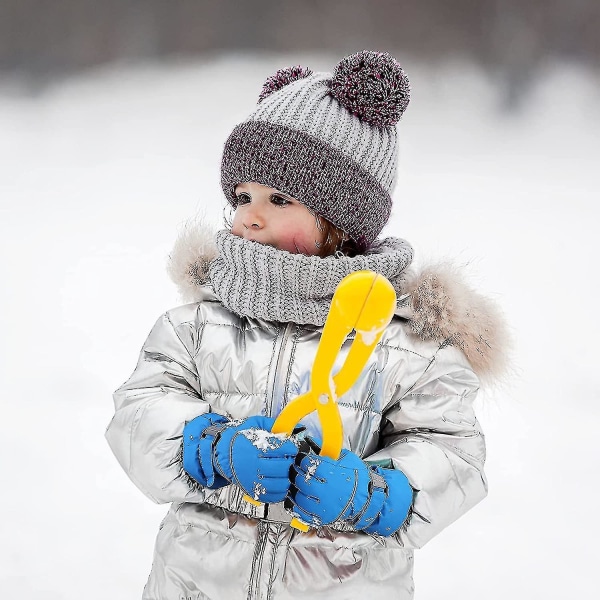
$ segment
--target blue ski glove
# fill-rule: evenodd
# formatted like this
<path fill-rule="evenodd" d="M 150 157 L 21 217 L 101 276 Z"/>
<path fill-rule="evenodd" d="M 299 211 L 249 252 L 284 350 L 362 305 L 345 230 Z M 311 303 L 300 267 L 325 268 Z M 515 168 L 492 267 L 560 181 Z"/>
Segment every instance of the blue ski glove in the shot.
<path fill-rule="evenodd" d="M 295 462 L 288 501 L 295 515 L 308 524 L 315 526 L 327 525 L 340 520 L 345 521 L 356 529 L 385 536 L 391 535 L 400 528 L 406 517 L 412 501 L 412 490 L 404 474 L 400 471 L 369 466 L 351 451 L 343 450 L 338 460 L 318 455 L 319 448 L 307 437 L 309 451 L 299 453 Z"/>
<path fill-rule="evenodd" d="M 320 456 L 314 451 L 318 448 L 311 448 L 311 452 L 299 452 L 293 471 L 289 497 L 293 504 L 293 512 L 299 516 L 302 521 L 314 526 L 327 525 L 339 520 L 351 520 L 361 515 L 369 500 L 371 479 L 367 465 L 355 454 L 344 449 L 337 460 Z"/>
<path fill-rule="evenodd" d="M 220 432 L 214 448 L 214 465 L 217 472 L 225 478 L 241 487 L 246 493 L 256 500 L 267 503 L 282 502 L 286 497 L 290 483 L 290 470 L 298 451 L 296 445 L 289 439 L 283 439 L 270 432 L 275 419 L 262 416 L 252 416 L 239 423 L 232 423 Z"/>
<path fill-rule="evenodd" d="M 187 474 L 202 485 L 214 489 L 222 487 L 230 483 L 214 471 L 213 462 L 213 445 L 217 434 L 231 421 L 227 417 L 213 413 L 207 413 L 197 417 L 185 425 L 183 432 L 183 467 Z"/>
<path fill-rule="evenodd" d="M 413 500 L 413 490 L 406 476 L 402 471 L 395 469 L 389 469 L 378 467 L 373 467 L 371 469 L 383 478 L 386 486 L 384 502 L 375 518 L 369 526 L 361 527 L 365 532 L 377 534 L 385 537 L 393 534 L 400 529 L 408 516 Z"/>

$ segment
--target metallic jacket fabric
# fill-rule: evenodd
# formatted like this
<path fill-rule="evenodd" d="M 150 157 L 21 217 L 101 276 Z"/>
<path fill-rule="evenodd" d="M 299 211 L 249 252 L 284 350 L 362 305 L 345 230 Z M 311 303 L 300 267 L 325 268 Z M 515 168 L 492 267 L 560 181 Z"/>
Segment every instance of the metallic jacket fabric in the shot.
<path fill-rule="evenodd" d="M 416 339 L 403 317 L 395 316 L 354 387 L 338 401 L 344 428 L 344 446 L 369 461 L 404 471 L 414 490 L 413 506 L 404 527 L 392 537 L 382 538 L 331 526 L 303 533 L 288 527 L 289 517 L 280 505 L 255 507 L 245 502 L 239 489 L 229 486 L 213 491 L 197 485 L 183 472 L 181 462 L 182 431 L 186 422 L 209 410 L 240 419 L 254 414 L 277 415 L 290 400 L 308 390 L 310 372 L 321 331 L 319 327 L 271 322 L 235 316 L 218 301 L 207 285 L 202 301 L 177 308 L 160 317 L 146 340 L 133 374 L 114 394 L 116 412 L 105 433 L 112 450 L 132 481 L 155 503 L 173 503 L 158 533 L 152 570 L 143 595 L 143 600 L 258 599 L 262 600 L 307 599 L 354 599 L 371 592 L 403 600 L 413 599 L 412 561 L 414 548 L 418 548 L 484 498 L 488 489 L 483 471 L 485 440 L 471 408 L 480 383 L 463 354 L 451 345 Z M 310 435 L 318 438 L 321 432 L 315 413 L 302 420 Z M 348 338 L 339 356 L 338 369 L 352 340 Z"/>

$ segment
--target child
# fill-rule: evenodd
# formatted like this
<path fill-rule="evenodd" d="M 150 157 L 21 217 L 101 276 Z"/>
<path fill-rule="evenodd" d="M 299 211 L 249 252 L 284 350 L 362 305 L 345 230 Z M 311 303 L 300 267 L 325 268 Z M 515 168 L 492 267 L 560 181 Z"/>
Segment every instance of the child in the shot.
<path fill-rule="evenodd" d="M 390 214 L 396 170 L 396 125 L 409 101 L 409 83 L 401 67 L 391 55 L 366 51 L 344 58 L 331 75 L 297 67 L 282 70 L 267 80 L 253 114 L 233 130 L 226 143 L 222 163 L 222 188 L 235 213 L 230 228 L 212 237 L 201 229 L 183 234 L 171 258 L 171 275 L 194 302 L 164 313 L 149 334 L 132 377 L 114 393 L 116 413 L 107 430 L 108 443 L 132 481 L 155 503 L 172 503 L 158 534 L 152 571 L 143 594 L 144 600 L 215 599 L 359 598 L 370 592 L 405 600 L 413 597 L 412 553 L 486 496 L 484 438 L 472 408 L 482 378 L 499 375 L 502 366 L 503 324 L 493 305 L 460 283 L 456 271 L 440 267 L 415 275 L 409 271 L 413 253 L 407 241 L 396 238 L 377 239 Z M 338 460 L 317 457 L 321 430 L 315 413 L 302 420 L 305 432 L 287 441 L 269 434 L 275 417 L 294 398 L 308 390 L 312 363 L 335 286 L 347 273 L 369 268 L 387 277 L 398 291 L 397 311 L 355 385 L 338 402 L 344 429 L 344 450 Z M 312 526 L 306 534 L 289 526 L 293 514 Z M 243 499 L 246 492 L 266 504 L 256 506 Z M 338 369 L 352 341 L 348 339 L 340 353 Z"/>

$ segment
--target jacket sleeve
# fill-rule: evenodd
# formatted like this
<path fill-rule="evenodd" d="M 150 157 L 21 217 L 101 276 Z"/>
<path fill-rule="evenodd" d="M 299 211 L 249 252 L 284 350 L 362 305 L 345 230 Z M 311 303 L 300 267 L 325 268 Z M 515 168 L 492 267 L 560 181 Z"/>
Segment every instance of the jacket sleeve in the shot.
<path fill-rule="evenodd" d="M 487 495 L 487 482 L 483 471 L 485 458 L 485 440 L 473 410 L 473 402 L 479 388 L 479 381 L 462 354 L 455 348 L 446 346 L 439 349 L 422 375 L 407 390 L 398 385 L 396 393 L 382 417 L 381 450 L 364 459 L 370 463 L 376 463 L 401 470 L 407 477 L 414 491 L 412 508 L 403 526 L 395 535 L 405 547 L 419 548 L 480 501 Z"/>
<path fill-rule="evenodd" d="M 106 431 L 106 438 L 117 459 L 130 478 L 142 492 L 156 503 L 176 501 L 201 502 L 204 498 L 204 489 L 187 476 L 182 466 L 182 433 L 186 422 L 209 411 L 209 405 L 201 398 L 199 378 L 195 363 L 167 313 L 158 319 L 142 348 L 136 368 L 131 376 L 114 394 L 115 413 Z"/>

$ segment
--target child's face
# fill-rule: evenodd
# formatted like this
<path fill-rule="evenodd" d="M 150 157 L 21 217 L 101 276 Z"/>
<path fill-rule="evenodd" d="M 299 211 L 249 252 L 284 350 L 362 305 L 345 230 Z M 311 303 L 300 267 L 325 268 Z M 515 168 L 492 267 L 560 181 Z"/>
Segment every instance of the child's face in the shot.
<path fill-rule="evenodd" d="M 325 234 L 318 227 L 316 217 L 299 201 L 273 188 L 254 182 L 247 182 L 237 185 L 235 191 L 238 203 L 234 216 L 231 232 L 235 235 L 293 253 L 300 253 L 308 255 L 318 255 Z"/>

